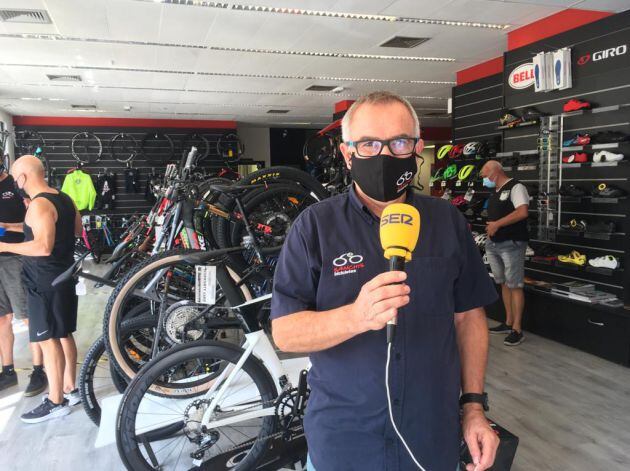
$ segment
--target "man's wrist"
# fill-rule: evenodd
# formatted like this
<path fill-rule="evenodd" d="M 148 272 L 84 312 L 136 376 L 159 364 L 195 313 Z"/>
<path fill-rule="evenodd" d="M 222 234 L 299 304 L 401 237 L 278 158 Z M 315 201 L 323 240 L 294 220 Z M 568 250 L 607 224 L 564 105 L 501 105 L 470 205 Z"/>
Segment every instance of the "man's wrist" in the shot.
<path fill-rule="evenodd" d="M 482 405 L 477 403 L 467 403 L 462 406 L 462 411 L 463 409 L 464 414 L 476 412 L 483 414 L 484 414 L 484 410 Z"/>

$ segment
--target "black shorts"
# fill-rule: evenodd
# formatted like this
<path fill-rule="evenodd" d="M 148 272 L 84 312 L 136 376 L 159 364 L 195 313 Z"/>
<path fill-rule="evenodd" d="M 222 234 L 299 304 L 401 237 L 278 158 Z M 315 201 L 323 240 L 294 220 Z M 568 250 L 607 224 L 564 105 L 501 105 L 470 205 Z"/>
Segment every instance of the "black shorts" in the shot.
<path fill-rule="evenodd" d="M 64 338 L 76 330 L 78 299 L 73 283 L 68 283 L 53 290 L 41 292 L 27 287 L 27 301 L 29 316 L 29 336 L 31 342 L 39 342 L 53 338 Z"/>

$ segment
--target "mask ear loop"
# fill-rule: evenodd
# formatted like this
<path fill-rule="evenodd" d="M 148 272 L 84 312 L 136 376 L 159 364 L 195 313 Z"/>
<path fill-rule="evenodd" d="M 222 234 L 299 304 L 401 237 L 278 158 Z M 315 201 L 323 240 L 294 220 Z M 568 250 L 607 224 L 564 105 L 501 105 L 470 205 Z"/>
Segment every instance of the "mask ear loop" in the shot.
<path fill-rule="evenodd" d="M 425 159 L 414 151 L 413 153 L 413 157 L 420 160 L 420 164 L 419 162 L 418 167 L 417 173 L 421 172 L 422 165 L 425 163 Z M 417 183 L 417 184 L 413 186 L 420 191 L 424 191 L 424 185 Z"/>

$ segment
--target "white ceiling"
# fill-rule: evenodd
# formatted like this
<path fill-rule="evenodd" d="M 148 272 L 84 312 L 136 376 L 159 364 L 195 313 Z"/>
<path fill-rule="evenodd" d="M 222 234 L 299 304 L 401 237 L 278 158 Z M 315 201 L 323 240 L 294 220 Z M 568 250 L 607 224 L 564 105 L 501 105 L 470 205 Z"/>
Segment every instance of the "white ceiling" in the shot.
<path fill-rule="evenodd" d="M 246 0 L 213 7 L 168 4 L 151 0 L 0 0 L 0 8 L 46 9 L 54 23 L 46 25 L 0 23 L 0 106 L 13 115 L 84 116 L 195 119 L 226 119 L 253 124 L 320 126 L 330 121 L 335 101 L 354 98 L 370 90 L 387 89 L 406 95 L 422 115 L 444 112 L 457 71 L 501 54 L 506 49 L 506 32 L 570 7 L 618 12 L 630 8 L 630 0 L 515 0 L 395 0 Z M 233 4 L 307 9 L 321 11 L 459 21 L 507 24 L 510 28 L 498 29 L 424 24 L 415 22 L 391 21 L 235 10 Z M 360 54 L 450 58 L 448 62 L 308 56 L 297 52 Z M 413 49 L 382 48 L 378 45 L 395 35 L 429 37 L 429 41 Z M 50 82 L 45 74 L 74 74 L 83 77 L 80 84 Z M 308 92 L 304 89 L 315 84 L 344 86 L 340 94 Z M 448 118 L 424 117 L 425 125 L 449 125 Z M 72 111 L 72 105 L 97 105 L 98 112 Z M 268 109 L 288 109 L 288 114 L 267 115 Z M 447 83 L 417 83 L 423 81 L 434 81 Z M 187 3 L 214 3 L 193 1 Z"/>

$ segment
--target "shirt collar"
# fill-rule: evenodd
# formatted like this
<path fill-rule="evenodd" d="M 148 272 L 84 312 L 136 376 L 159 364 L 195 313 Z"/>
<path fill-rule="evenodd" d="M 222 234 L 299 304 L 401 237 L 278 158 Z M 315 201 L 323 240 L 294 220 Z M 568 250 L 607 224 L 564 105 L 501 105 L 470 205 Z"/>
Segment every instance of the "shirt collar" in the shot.
<path fill-rule="evenodd" d="M 352 183 L 349 192 L 350 196 L 349 196 L 352 207 L 359 213 L 364 220 L 370 224 L 374 224 L 380 220 L 370 211 L 368 207 L 363 204 L 357 195 L 354 183 Z M 406 196 L 405 203 L 413 204 L 413 191 L 408 188 Z"/>

